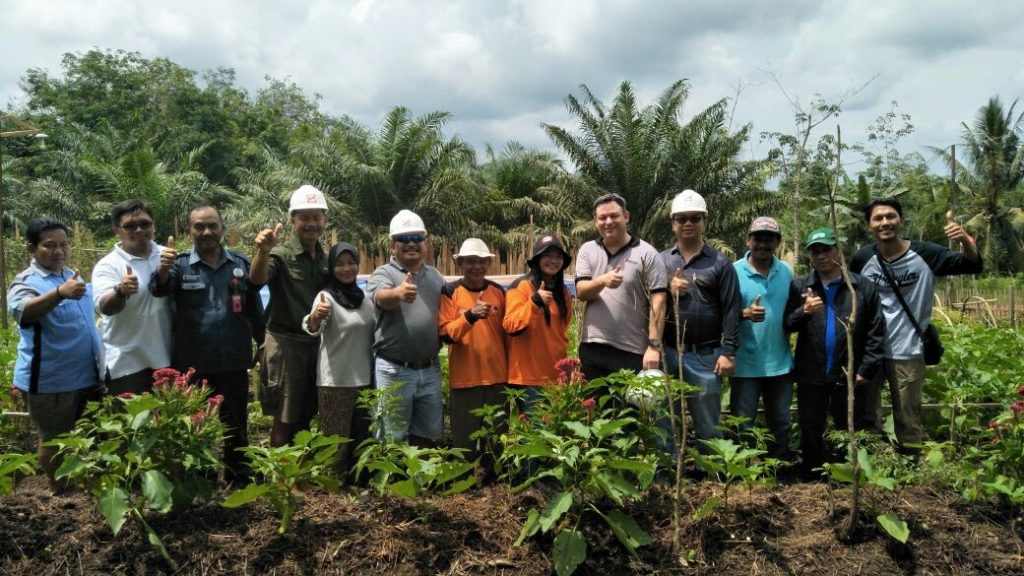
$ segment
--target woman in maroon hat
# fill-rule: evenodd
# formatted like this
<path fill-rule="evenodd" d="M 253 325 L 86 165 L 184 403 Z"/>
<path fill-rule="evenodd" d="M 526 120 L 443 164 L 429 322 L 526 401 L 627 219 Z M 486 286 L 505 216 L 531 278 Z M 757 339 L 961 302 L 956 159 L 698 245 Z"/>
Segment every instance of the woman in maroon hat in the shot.
<path fill-rule="evenodd" d="M 508 378 L 509 385 L 533 387 L 556 381 L 560 372 L 554 365 L 567 356 L 567 333 L 572 314 L 572 296 L 564 283 L 564 272 L 572 258 L 555 235 L 547 234 L 538 238 L 528 263 L 529 271 L 511 284 L 506 295 L 506 312 L 503 325 L 510 338 L 508 352 L 509 363 Z"/>

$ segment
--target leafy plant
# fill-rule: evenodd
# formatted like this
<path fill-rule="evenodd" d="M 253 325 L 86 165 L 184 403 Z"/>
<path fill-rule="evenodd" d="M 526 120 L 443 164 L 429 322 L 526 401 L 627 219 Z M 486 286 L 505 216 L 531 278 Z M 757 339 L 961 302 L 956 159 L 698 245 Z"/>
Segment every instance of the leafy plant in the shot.
<path fill-rule="evenodd" d="M 397 441 L 384 433 L 382 421 L 379 417 L 371 426 L 376 435 L 383 436 L 380 442 L 370 439 L 364 441 L 358 449 L 359 457 L 355 465 L 356 479 L 361 478 L 363 474 L 369 474 L 371 484 L 380 494 L 389 493 L 408 498 L 417 498 L 429 492 L 439 491 L 446 495 L 462 492 L 476 484 L 477 479 L 473 474 L 478 461 L 466 461 L 463 449 L 425 448 L 412 446 L 403 441 Z M 378 408 L 383 412 L 394 409 L 397 393 L 396 384 L 384 390 L 370 389 L 361 394 L 359 403 L 368 409 Z"/>
<path fill-rule="evenodd" d="M 892 492 L 896 486 L 896 480 L 889 474 L 887 469 L 876 467 L 866 448 L 860 447 L 857 452 L 859 466 L 855 468 L 851 458 L 846 463 L 828 463 L 824 465 L 828 471 L 831 479 L 841 482 L 852 484 L 856 482 L 863 486 L 872 486 Z M 906 543 L 909 536 L 909 530 L 906 522 L 893 513 L 889 512 L 876 515 L 876 520 L 883 529 L 889 536 L 902 543 Z M 856 468 L 858 475 L 853 474 Z"/>
<path fill-rule="evenodd" d="M 0 454 L 0 496 L 4 496 L 10 494 L 14 488 L 17 475 L 28 475 L 33 473 L 35 469 L 36 455 L 31 453 L 10 453 L 6 454 Z"/>
<path fill-rule="evenodd" d="M 116 536 L 130 518 L 138 521 L 145 531 L 151 544 L 173 564 L 160 538 L 144 518 L 144 511 L 148 510 L 163 514 L 192 503 L 197 497 L 208 497 L 213 488 L 209 475 L 223 466 L 214 452 L 224 432 L 224 426 L 217 417 L 222 396 L 209 397 L 210 390 L 204 385 L 193 385 L 194 369 L 182 374 L 171 368 L 154 372 L 153 392 L 140 395 L 125 393 L 117 397 L 106 397 L 99 403 L 90 403 L 73 430 L 54 439 L 48 444 L 58 448 L 63 460 L 55 475 L 55 479 L 67 479 L 91 493 L 97 500 L 100 511 Z"/>
<path fill-rule="evenodd" d="M 624 509 L 628 503 L 641 497 L 653 480 L 660 460 L 653 443 L 646 446 L 638 430 L 644 425 L 625 401 L 623 393 L 632 376 L 622 372 L 613 378 L 596 380 L 585 386 L 578 374 L 578 361 L 570 361 L 560 367 L 570 376 L 561 383 L 542 386 L 539 400 L 532 404 L 529 414 L 521 412 L 512 399 L 507 433 L 503 435 L 504 449 L 500 461 L 508 479 L 525 470 L 527 477 L 514 490 L 522 490 L 541 480 L 553 481 L 559 490 L 544 507 L 530 510 L 515 545 L 538 533 L 555 532 L 553 552 L 556 572 L 561 576 L 573 573 L 585 559 L 588 543 L 579 526 L 586 512 L 600 517 L 627 551 L 634 555 L 638 547 L 651 543 L 653 539 Z M 586 397 L 586 393 L 601 389 L 608 391 L 596 399 Z"/>
<path fill-rule="evenodd" d="M 291 520 L 304 498 L 302 488 L 309 485 L 316 485 L 331 490 L 337 490 L 341 484 L 332 474 L 332 467 L 339 444 L 347 442 L 345 438 L 305 430 L 297 433 L 291 445 L 276 447 L 263 445 L 246 447 L 242 449 L 248 455 L 254 480 L 242 489 L 233 493 L 221 504 L 226 508 L 235 508 L 266 497 L 280 517 L 278 533 L 285 534 L 289 528 Z"/>

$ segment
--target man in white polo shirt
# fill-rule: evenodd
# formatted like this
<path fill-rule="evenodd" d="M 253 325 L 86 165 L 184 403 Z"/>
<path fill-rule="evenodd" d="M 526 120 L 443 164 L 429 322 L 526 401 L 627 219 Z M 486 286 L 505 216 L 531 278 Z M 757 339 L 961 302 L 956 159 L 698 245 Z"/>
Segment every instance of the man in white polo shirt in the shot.
<path fill-rule="evenodd" d="M 111 252 L 104 256 L 95 266 L 92 273 L 93 299 L 96 310 L 100 313 L 100 331 L 105 350 L 106 365 L 99 377 L 112 395 L 130 392 L 138 394 L 151 389 L 153 370 L 169 366 L 171 345 L 171 307 L 167 299 L 153 297 L 148 288 L 148 279 L 159 264 L 161 247 L 154 242 L 155 222 L 151 206 L 145 201 L 134 199 L 118 203 L 111 209 L 111 222 L 118 241 Z"/>

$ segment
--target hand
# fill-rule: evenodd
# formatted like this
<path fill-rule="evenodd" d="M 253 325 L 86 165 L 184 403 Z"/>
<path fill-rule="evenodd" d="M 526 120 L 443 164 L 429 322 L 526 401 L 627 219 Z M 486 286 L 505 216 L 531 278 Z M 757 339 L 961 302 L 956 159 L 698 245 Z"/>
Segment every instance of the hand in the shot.
<path fill-rule="evenodd" d="M 330 315 L 331 305 L 327 300 L 325 294 L 321 292 L 316 306 L 310 316 L 310 322 L 318 327 L 320 323 Z"/>
<path fill-rule="evenodd" d="M 471 314 L 478 319 L 484 318 L 488 316 L 492 313 L 492 309 L 491 305 L 479 299 L 478 299 L 475 304 L 470 310 Z"/>
<path fill-rule="evenodd" d="M 973 244 L 974 240 L 961 225 L 956 222 L 952 211 L 947 211 L 946 216 L 947 222 L 944 228 L 944 232 L 948 239 L 952 241 L 956 241 L 962 244 Z"/>
<path fill-rule="evenodd" d="M 604 287 L 614 289 L 621 285 L 623 281 L 623 276 L 620 265 L 616 265 L 613 269 L 603 274 L 598 278 Z"/>
<path fill-rule="evenodd" d="M 552 301 L 553 297 L 553 293 L 549 290 L 543 289 L 545 288 L 541 288 L 536 291 L 538 296 L 542 301 L 546 307 Z"/>
<path fill-rule="evenodd" d="M 643 370 L 658 369 L 661 367 L 660 361 L 661 359 L 661 351 L 655 347 L 648 346 L 643 356 L 642 364 Z"/>
<path fill-rule="evenodd" d="M 138 277 L 134 275 L 133 271 L 130 265 L 126 266 L 126 271 L 116 289 L 119 294 L 125 297 L 138 293 L 139 289 L 139 282 Z"/>
<path fill-rule="evenodd" d="M 724 355 L 719 355 L 714 368 L 714 373 L 720 377 L 731 376 L 735 373 L 735 363 L 734 359 Z"/>
<path fill-rule="evenodd" d="M 765 319 L 765 308 L 760 304 L 761 300 L 761 294 L 757 294 L 749 307 L 743 310 L 743 316 L 747 319 L 753 322 L 763 322 Z"/>
<path fill-rule="evenodd" d="M 177 253 L 175 247 L 175 241 L 173 236 L 168 237 L 166 245 L 161 249 L 160 258 L 160 262 L 158 267 L 158 271 L 163 277 L 167 273 L 174 264 L 177 257 Z"/>
<path fill-rule="evenodd" d="M 400 300 L 410 303 L 414 302 L 417 296 L 418 288 L 413 282 L 411 273 L 407 273 L 407 274 L 403 281 L 395 290 L 397 290 Z"/>
<path fill-rule="evenodd" d="M 870 381 L 862 375 L 858 373 L 855 377 L 855 386 L 861 386 L 866 384 Z"/>
<path fill-rule="evenodd" d="M 256 249 L 265 254 L 268 253 L 278 244 L 283 233 L 283 224 L 277 223 L 274 229 L 265 229 L 258 233 L 255 239 Z"/>
<path fill-rule="evenodd" d="M 674 275 L 670 282 L 670 290 L 672 295 L 681 297 L 687 293 L 688 287 L 690 282 L 682 277 L 681 269 L 676 268 Z"/>
<path fill-rule="evenodd" d="M 65 299 L 80 300 L 86 293 L 86 283 L 80 279 L 79 271 L 75 268 L 73 276 L 60 285 L 57 289 L 60 296 Z"/>
<path fill-rule="evenodd" d="M 803 313 L 806 315 L 815 314 L 821 312 L 824 308 L 823 299 L 815 294 L 811 287 L 808 287 L 803 295 L 804 300 L 803 307 Z"/>

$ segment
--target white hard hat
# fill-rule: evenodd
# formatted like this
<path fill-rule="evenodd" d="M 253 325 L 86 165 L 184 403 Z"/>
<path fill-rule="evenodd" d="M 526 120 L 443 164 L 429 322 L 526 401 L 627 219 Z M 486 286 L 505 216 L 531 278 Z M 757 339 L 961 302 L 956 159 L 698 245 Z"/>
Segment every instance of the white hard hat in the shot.
<path fill-rule="evenodd" d="M 393 237 L 405 234 L 416 234 L 414 233 L 426 234 L 426 229 L 423 220 L 415 213 L 406 209 L 402 209 L 391 219 L 389 230 L 389 235 Z"/>
<path fill-rule="evenodd" d="M 628 403 L 643 410 L 650 410 L 662 402 L 663 396 L 663 385 L 665 374 L 659 369 L 649 369 L 638 372 L 636 381 L 625 390 L 624 397 Z"/>
<path fill-rule="evenodd" d="M 301 186 L 293 192 L 290 198 L 289 209 L 289 214 L 293 214 L 296 210 L 317 209 L 326 211 L 328 208 L 324 195 L 320 190 L 310 185 L 306 184 Z"/>
<path fill-rule="evenodd" d="M 687 212 L 696 212 L 707 213 L 707 206 L 703 197 L 693 190 L 687 189 L 676 195 L 671 204 L 671 215 Z"/>
<path fill-rule="evenodd" d="M 490 258 L 494 256 L 489 250 L 484 241 L 478 238 L 467 238 L 462 244 L 458 253 L 452 256 L 457 261 L 460 257 L 470 256 L 474 256 L 482 258 Z"/>

